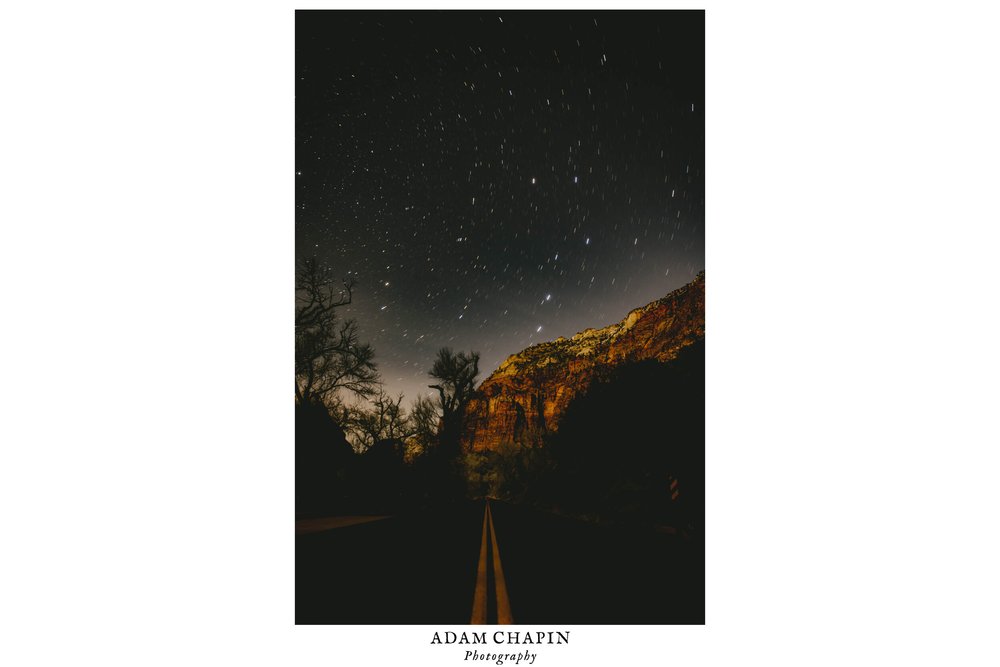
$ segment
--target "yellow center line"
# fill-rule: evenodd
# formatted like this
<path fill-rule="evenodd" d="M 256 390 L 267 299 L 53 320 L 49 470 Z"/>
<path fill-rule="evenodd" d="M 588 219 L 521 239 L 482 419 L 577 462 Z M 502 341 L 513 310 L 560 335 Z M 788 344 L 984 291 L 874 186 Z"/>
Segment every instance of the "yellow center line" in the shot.
<path fill-rule="evenodd" d="M 490 530 L 492 540 L 493 554 L 494 575 L 496 595 L 498 624 L 513 624 L 513 620 L 510 608 L 510 603 L 503 572 L 497 540 L 496 533 L 489 505 L 487 502 L 487 514 L 489 518 Z"/>
<path fill-rule="evenodd" d="M 477 580 L 474 596 L 472 614 L 470 624 L 486 624 L 487 609 L 487 523 L 488 504 L 484 512 L 481 547 L 478 565 Z"/>

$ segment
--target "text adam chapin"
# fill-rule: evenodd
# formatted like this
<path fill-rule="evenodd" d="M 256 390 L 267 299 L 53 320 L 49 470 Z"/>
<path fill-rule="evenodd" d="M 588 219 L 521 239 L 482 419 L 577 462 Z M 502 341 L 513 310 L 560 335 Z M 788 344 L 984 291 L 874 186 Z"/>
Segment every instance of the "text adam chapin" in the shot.
<path fill-rule="evenodd" d="M 509 645 L 528 646 L 569 644 L 569 631 L 544 632 L 512 631 L 499 630 L 491 633 L 487 631 L 477 632 L 434 632 L 430 644 L 487 645 Z M 463 660 L 470 661 L 486 660 L 502 666 L 506 663 L 532 665 L 537 657 L 536 653 L 523 649 L 513 652 L 493 652 L 476 649 L 467 649 Z"/>

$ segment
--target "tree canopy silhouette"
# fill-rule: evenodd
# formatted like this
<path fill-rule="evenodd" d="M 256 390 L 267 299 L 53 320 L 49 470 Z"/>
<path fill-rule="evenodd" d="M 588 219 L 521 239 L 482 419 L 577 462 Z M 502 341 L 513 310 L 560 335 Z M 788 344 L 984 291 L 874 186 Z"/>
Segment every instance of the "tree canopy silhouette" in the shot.
<path fill-rule="evenodd" d="M 414 434 L 413 422 L 402 406 L 403 394 L 393 397 L 386 393 L 380 386 L 370 401 L 370 406 L 359 406 L 351 412 L 349 426 L 354 434 L 361 451 L 366 451 L 381 441 L 403 442 Z"/>
<path fill-rule="evenodd" d="M 468 354 L 464 352 L 455 353 L 449 348 L 445 347 L 439 350 L 438 355 L 429 374 L 439 382 L 428 386 L 438 391 L 445 421 L 452 419 L 471 397 L 478 372 L 479 352 L 472 352 Z"/>
<path fill-rule="evenodd" d="M 413 401 L 410 413 L 413 430 L 413 438 L 422 453 L 433 448 L 438 441 L 441 419 L 441 415 L 436 401 L 430 397 L 418 395 Z"/>
<path fill-rule="evenodd" d="M 296 403 L 328 403 L 341 388 L 364 397 L 376 393 L 379 378 L 374 358 L 374 351 L 369 344 L 360 342 L 357 323 L 352 318 L 340 321 L 336 310 L 351 303 L 354 281 L 346 279 L 338 282 L 328 268 L 321 267 L 313 257 L 299 261 L 296 276 L 295 348 Z"/>

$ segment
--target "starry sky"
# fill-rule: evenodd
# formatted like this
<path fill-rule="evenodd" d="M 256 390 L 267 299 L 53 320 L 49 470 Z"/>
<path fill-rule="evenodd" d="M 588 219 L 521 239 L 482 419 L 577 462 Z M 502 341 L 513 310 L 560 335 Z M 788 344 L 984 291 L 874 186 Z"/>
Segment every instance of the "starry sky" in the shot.
<path fill-rule="evenodd" d="M 362 338 L 372 343 L 387 391 L 412 399 L 419 393 L 431 394 L 426 376 L 439 347 L 480 351 L 482 381 L 508 356 L 530 345 L 619 321 L 625 314 L 690 281 L 704 266 L 704 13 L 699 11 L 559 12 L 517 11 L 382 12 L 300 11 L 296 15 L 296 254 L 313 257 L 358 281 L 352 304 L 342 310 L 359 322 Z"/>

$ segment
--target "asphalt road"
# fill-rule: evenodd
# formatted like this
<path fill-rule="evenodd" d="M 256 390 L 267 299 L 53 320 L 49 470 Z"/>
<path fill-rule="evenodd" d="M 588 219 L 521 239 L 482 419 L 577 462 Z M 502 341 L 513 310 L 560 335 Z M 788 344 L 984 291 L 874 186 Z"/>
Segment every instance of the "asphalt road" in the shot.
<path fill-rule="evenodd" d="M 653 531 L 597 526 L 492 500 L 487 514 L 484 501 L 470 502 L 446 510 L 389 518 L 297 533 L 296 540 L 296 623 L 301 624 L 468 624 L 477 622 L 527 624 L 700 624 L 704 622 L 704 552 L 700 541 Z"/>

